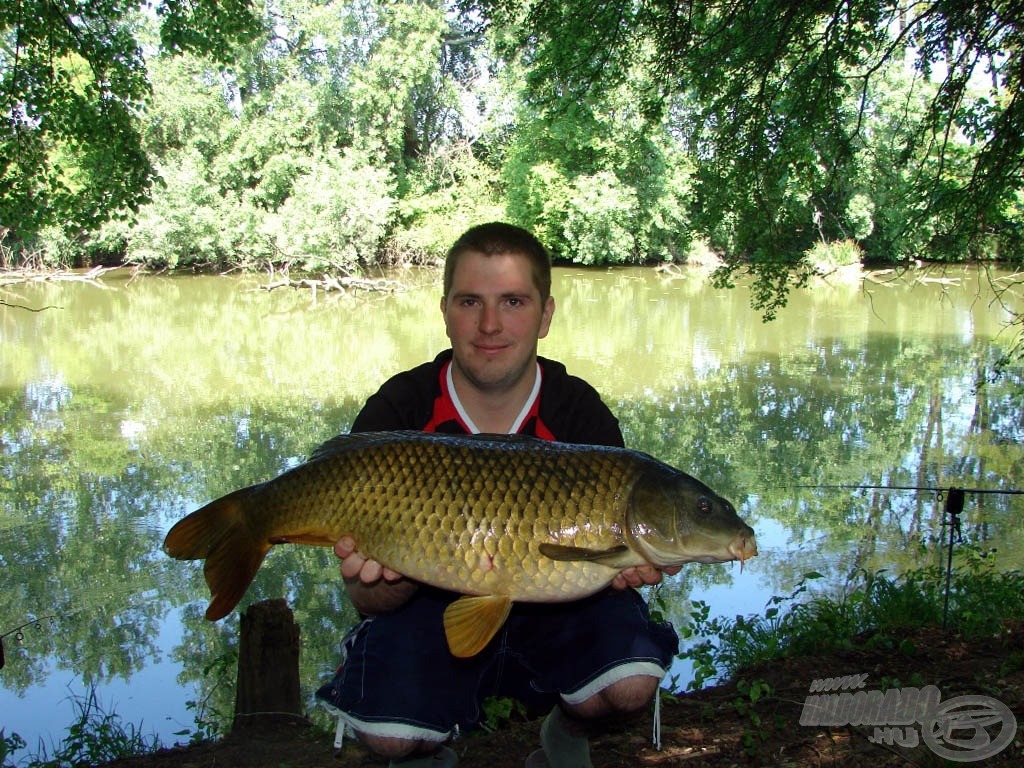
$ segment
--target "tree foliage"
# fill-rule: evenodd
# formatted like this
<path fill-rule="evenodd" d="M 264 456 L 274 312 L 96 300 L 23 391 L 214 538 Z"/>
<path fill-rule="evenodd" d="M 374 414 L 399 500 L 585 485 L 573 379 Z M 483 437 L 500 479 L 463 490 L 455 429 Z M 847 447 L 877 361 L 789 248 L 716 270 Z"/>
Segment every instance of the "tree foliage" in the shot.
<path fill-rule="evenodd" d="M 549 113 L 567 99 L 581 101 L 630 77 L 625 74 L 642 68 L 661 89 L 642 102 L 648 111 L 661 110 L 695 165 L 692 225 L 732 261 L 722 280 L 740 263 L 752 263 L 764 286 L 768 314 L 783 300 L 787 284 L 805 274 L 797 267 L 802 253 L 816 241 L 857 237 L 868 259 L 900 262 L 919 257 L 954 259 L 983 256 L 1021 259 L 1020 181 L 1024 160 L 1024 99 L 1021 92 L 1022 8 L 1018 3 L 929 2 L 907 5 L 866 0 L 820 3 L 762 0 L 744 3 L 607 0 L 584 8 L 565 0 L 536 0 L 527 3 L 484 0 L 474 4 L 503 27 L 519 30 L 511 39 L 531 62 L 537 85 L 532 95 Z"/>
<path fill-rule="evenodd" d="M 705 241 L 726 261 L 718 280 L 726 286 L 747 265 L 757 274 L 755 301 L 768 317 L 785 302 L 788 289 L 816 271 L 806 253 L 837 243 L 870 261 L 903 264 L 921 258 L 1022 260 L 1024 117 L 1021 113 L 1021 10 L 1017 4 L 839 2 L 719 2 L 515 0 L 366 0 L 268 0 L 257 15 L 243 4 L 163 3 L 140 15 L 114 0 L 71 11 L 35 0 L 4 7 L 3 89 L 8 121 L 0 167 L 0 222 L 27 240 L 41 232 L 54 252 L 112 253 L 160 266 L 288 266 L 353 269 L 372 261 L 437 257 L 460 226 L 503 216 L 536 230 L 560 260 L 588 264 L 684 261 L 693 240 Z"/>
<path fill-rule="evenodd" d="M 573 78 L 541 77 L 544 67 L 534 63 L 529 67 L 517 100 L 520 105 L 516 131 L 511 135 L 503 166 L 510 217 L 535 230 L 558 258 L 585 264 L 643 263 L 653 261 L 684 260 L 691 229 L 686 201 L 691 191 L 692 164 L 670 133 L 659 111 L 648 109 L 656 87 L 648 72 L 627 66 L 619 78 L 608 72 L 605 87 L 578 92 Z"/>
<path fill-rule="evenodd" d="M 151 159 L 142 149 L 139 116 L 150 93 L 145 56 L 137 34 L 142 17 L 138 3 L 125 0 L 95 0 L 87 3 L 70 0 L 14 0 L 0 5 L 0 225 L 16 238 L 33 236 L 43 226 L 56 223 L 68 229 L 88 230 L 115 215 L 137 207 L 144 200 L 154 175 Z M 165 50 L 202 52 L 227 57 L 232 41 L 253 36 L 261 23 L 246 0 L 165 0 L 145 9 L 160 18 L 160 42 Z"/>
<path fill-rule="evenodd" d="M 731 200 L 729 208 L 751 223 L 739 237 L 740 251 L 765 259 L 796 251 L 817 233 L 810 226 L 814 211 L 821 211 L 825 234 L 838 235 L 851 228 L 844 214 L 852 195 L 847 181 L 864 177 L 856 165 L 865 157 L 885 160 L 867 180 L 880 193 L 895 185 L 904 200 L 901 229 L 893 229 L 869 255 L 889 259 L 921 254 L 914 232 L 921 227 L 930 232 L 924 247 L 940 255 L 978 253 L 986 237 L 997 236 L 1006 223 L 1005 208 L 1019 186 L 1024 130 L 1019 75 L 1020 11 L 1006 6 L 969 3 L 919 3 L 909 7 L 873 2 L 820 4 L 759 2 L 740 5 L 710 4 L 700 19 L 686 20 L 656 12 L 659 58 L 655 63 L 682 93 L 692 93 L 699 107 L 696 139 L 712 145 L 702 189 L 715 185 L 750 190 L 745 200 Z M 709 191 L 707 213 L 714 219 L 726 211 Z M 686 40 L 682 54 L 673 55 L 671 46 Z M 976 78 L 983 74 L 989 78 L 986 90 Z M 896 178 L 882 177 L 883 168 Z"/>
<path fill-rule="evenodd" d="M 414 203 L 398 207 L 399 193 L 407 200 L 424 189 L 423 178 L 437 156 L 462 157 L 451 151 L 463 136 L 457 102 L 466 77 L 466 40 L 437 3 L 354 3 L 287 0 L 268 8 L 263 35 L 237 48 L 226 66 L 199 56 L 160 57 L 153 62 L 154 99 L 146 130 L 147 147 L 162 182 L 131 225 L 108 227 L 101 237 L 105 250 L 122 246 L 134 262 L 178 266 L 354 270 L 381 258 L 386 237 L 405 216 L 422 208 Z"/>

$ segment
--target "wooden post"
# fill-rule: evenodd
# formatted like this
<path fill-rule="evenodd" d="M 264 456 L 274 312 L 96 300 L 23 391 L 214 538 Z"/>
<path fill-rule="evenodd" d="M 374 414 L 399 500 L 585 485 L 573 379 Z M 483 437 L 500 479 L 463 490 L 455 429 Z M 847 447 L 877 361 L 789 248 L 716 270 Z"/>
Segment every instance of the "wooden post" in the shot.
<path fill-rule="evenodd" d="M 299 628 L 287 603 L 282 597 L 250 605 L 241 617 L 235 713 L 233 731 L 255 728 L 264 728 L 269 724 L 305 722 L 301 712 L 299 677 Z"/>

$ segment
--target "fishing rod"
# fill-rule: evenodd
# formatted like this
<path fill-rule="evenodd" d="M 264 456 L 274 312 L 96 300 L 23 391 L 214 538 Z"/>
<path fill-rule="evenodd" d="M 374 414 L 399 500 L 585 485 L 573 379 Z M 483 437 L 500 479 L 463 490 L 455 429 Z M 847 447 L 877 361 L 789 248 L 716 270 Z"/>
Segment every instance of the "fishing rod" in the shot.
<path fill-rule="evenodd" d="M 42 622 L 49 620 L 52 628 L 59 616 L 54 615 L 47 615 L 26 622 L 12 629 L 0 634 L 0 670 L 5 666 L 5 654 L 3 644 L 3 639 L 11 635 L 15 635 L 15 639 L 20 645 L 23 641 L 24 637 L 22 630 L 33 625 L 36 629 L 42 629 Z"/>
<path fill-rule="evenodd" d="M 960 516 L 964 508 L 966 494 L 985 494 L 1024 495 L 1024 490 L 1010 489 L 1005 490 L 993 489 L 962 488 L 957 486 L 942 488 L 931 486 L 836 484 L 834 485 L 795 485 L 800 488 L 863 490 L 897 490 L 935 493 L 938 501 L 944 501 L 944 512 L 949 520 L 943 519 L 942 526 L 949 525 L 949 540 L 947 550 L 943 613 L 943 629 L 947 629 L 949 600 L 951 581 L 953 549 L 956 540 L 962 541 L 962 532 Z"/>
<path fill-rule="evenodd" d="M 80 607 L 65 611 L 60 614 L 46 615 L 31 619 L 18 626 L 0 633 L 0 670 L 5 666 L 5 654 L 2 640 L 14 634 L 16 642 L 20 645 L 24 642 L 24 629 L 31 627 L 41 630 L 43 629 L 43 623 L 48 621 L 51 628 L 55 627 L 59 619 L 68 619 L 87 609 Z M 122 591 L 119 590 L 110 594 L 118 595 L 125 594 L 130 594 L 127 604 L 123 610 L 127 611 L 136 608 L 135 600 L 146 600 L 154 594 L 153 590 L 138 592 L 127 590 Z"/>
<path fill-rule="evenodd" d="M 1024 495 L 1024 490 L 1010 489 L 994 489 L 960 488 L 956 486 L 948 488 L 943 488 L 932 486 L 846 484 L 845 484 L 799 484 L 792 487 L 814 489 L 838 489 L 861 490 L 896 490 L 933 492 L 940 494 L 957 490 L 966 494 L 991 494 Z"/>

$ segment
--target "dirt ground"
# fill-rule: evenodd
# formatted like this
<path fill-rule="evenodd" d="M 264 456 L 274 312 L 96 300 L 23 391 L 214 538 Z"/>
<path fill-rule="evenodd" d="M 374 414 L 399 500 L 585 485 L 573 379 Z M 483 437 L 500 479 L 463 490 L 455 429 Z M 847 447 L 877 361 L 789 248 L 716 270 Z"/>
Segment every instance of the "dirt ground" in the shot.
<path fill-rule="evenodd" d="M 741 675 L 747 684 L 730 684 L 683 695 L 662 705 L 662 750 L 652 746 L 652 718 L 649 714 L 624 729 L 591 739 L 594 768 L 761 766 L 883 768 L 902 766 L 935 766 L 968 763 L 987 766 L 1024 766 L 1024 623 L 1014 623 L 995 637 L 966 641 L 936 629 L 908 631 L 898 650 L 879 649 L 862 637 L 855 649 L 836 654 L 790 659 Z M 940 739 L 925 743 L 919 723 L 901 728 L 899 734 L 917 747 L 881 742 L 885 723 L 825 727 L 800 724 L 801 714 L 813 680 L 865 675 L 863 691 L 936 685 L 942 703 L 959 696 L 987 697 L 956 708 L 957 714 L 974 713 L 974 725 L 948 732 L 956 742 Z M 236 734 L 216 743 L 176 748 L 117 762 L 108 768 L 221 768 L 226 765 L 253 768 L 376 768 L 387 765 L 350 741 L 336 754 L 330 736 L 301 725 L 284 725 Z M 452 744 L 465 768 L 519 768 L 528 753 L 536 748 L 539 721 L 510 723 L 494 733 L 469 734 Z M 936 752 L 934 748 L 958 750 L 956 762 L 947 762 Z M 770 692 L 757 698 L 761 682 L 769 684 Z M 1007 745 L 1006 737 L 1015 730 L 1015 736 Z M 1002 743 L 999 753 L 988 754 Z"/>

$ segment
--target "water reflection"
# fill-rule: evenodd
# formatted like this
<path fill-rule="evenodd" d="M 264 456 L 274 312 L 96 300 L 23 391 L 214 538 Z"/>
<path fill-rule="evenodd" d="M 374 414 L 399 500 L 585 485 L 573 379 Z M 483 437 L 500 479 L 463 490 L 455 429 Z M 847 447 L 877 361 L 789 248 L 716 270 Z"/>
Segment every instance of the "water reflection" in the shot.
<path fill-rule="evenodd" d="M 101 285 L 21 286 L 19 302 L 45 312 L 0 308 L 0 633 L 33 617 L 58 617 L 24 633 L 22 645 L 5 639 L 6 664 L 0 674 L 0 728 L 24 735 L 31 749 L 52 745 L 74 716 L 69 700 L 95 686 L 101 701 L 171 743 L 196 730 L 195 717 L 231 713 L 236 617 L 212 625 L 201 618 L 207 594 L 198 566 L 170 561 L 159 549 L 170 523 L 211 498 L 278 473 L 304 458 L 322 440 L 347 428 L 362 401 L 386 376 L 431 357 L 444 346 L 436 274 L 409 273 L 410 288 L 397 294 L 344 297 L 278 289 L 267 293 L 253 278 L 109 277 Z M 706 599 L 720 615 L 762 611 L 769 596 L 788 594 L 806 571 L 820 571 L 825 589 L 839 589 L 859 572 L 938 561 L 934 540 L 945 536 L 936 494 L 835 488 L 858 484 L 1024 488 L 1021 371 L 979 390 L 976 386 L 1010 342 L 982 277 L 968 269 L 936 278 L 817 286 L 795 295 L 774 323 L 762 324 L 743 288 L 715 291 L 698 274 L 628 270 L 558 270 L 554 283 L 557 315 L 540 350 L 596 384 L 621 419 L 628 443 L 695 474 L 733 501 L 757 530 L 762 555 L 739 568 L 690 566 L 663 589 L 673 619 L 682 621 L 690 598 Z M 272 553 L 246 600 L 287 595 L 303 632 L 302 680 L 310 692 L 336 664 L 338 639 L 355 618 L 338 585 L 336 565 L 327 551 L 293 547 Z M 964 536 L 984 546 L 997 546 L 1002 567 L 1020 567 L 1024 550 L 1024 496 L 968 496 Z"/>

